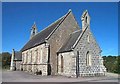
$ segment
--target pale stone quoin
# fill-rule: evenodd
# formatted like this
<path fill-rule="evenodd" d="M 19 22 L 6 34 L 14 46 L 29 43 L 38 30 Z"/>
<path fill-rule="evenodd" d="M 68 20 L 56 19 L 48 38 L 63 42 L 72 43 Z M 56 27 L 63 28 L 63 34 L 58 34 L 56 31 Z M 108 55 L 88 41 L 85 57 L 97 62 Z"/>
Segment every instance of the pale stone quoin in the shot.
<path fill-rule="evenodd" d="M 87 10 L 84 11 L 81 17 L 82 24 L 82 28 L 80 28 L 71 10 L 69 10 L 66 14 L 47 27 L 41 31 L 39 32 L 37 31 L 37 27 L 35 23 L 33 25 L 31 31 L 30 39 L 29 40 L 23 47 L 19 52 L 17 52 L 13 50 L 11 61 L 11 70 L 17 70 L 26 71 L 33 74 L 40 75 L 59 75 L 72 77 L 89 76 L 100 76 L 105 75 L 106 69 L 104 65 L 103 64 L 103 59 L 101 56 L 101 50 L 92 33 L 90 27 L 90 16 Z"/>

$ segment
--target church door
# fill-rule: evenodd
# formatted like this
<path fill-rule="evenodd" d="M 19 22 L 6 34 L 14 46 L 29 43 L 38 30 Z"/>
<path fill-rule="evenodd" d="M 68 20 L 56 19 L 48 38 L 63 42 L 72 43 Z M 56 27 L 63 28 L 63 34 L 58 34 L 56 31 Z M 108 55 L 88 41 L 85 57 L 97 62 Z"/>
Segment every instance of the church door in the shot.
<path fill-rule="evenodd" d="M 61 72 L 63 72 L 63 56 L 61 56 Z"/>

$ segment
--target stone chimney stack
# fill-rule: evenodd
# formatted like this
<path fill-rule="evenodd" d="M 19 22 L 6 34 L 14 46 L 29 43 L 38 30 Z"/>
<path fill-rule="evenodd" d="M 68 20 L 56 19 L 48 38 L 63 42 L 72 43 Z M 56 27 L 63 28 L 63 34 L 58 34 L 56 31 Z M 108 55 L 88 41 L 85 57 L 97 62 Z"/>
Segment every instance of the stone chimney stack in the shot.
<path fill-rule="evenodd" d="M 13 48 L 12 53 L 11 62 L 10 69 L 11 71 L 15 70 L 14 62 L 15 52 Z"/>
<path fill-rule="evenodd" d="M 82 23 L 82 29 L 83 31 L 87 28 L 86 27 L 90 25 L 90 17 L 87 10 L 85 10 L 82 15 L 81 17 Z"/>

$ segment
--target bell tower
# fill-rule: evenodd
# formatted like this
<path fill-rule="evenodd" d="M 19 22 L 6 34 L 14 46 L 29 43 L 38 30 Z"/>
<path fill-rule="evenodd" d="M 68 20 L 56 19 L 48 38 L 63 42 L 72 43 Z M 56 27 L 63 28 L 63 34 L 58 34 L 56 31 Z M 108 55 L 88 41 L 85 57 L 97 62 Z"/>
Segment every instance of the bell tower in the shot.
<path fill-rule="evenodd" d="M 35 21 L 31 29 L 31 34 L 30 39 L 37 34 L 37 27 Z"/>
<path fill-rule="evenodd" d="M 82 23 L 82 29 L 84 32 L 84 29 L 88 26 L 90 26 L 90 17 L 87 10 L 85 10 L 82 15 L 81 17 Z"/>

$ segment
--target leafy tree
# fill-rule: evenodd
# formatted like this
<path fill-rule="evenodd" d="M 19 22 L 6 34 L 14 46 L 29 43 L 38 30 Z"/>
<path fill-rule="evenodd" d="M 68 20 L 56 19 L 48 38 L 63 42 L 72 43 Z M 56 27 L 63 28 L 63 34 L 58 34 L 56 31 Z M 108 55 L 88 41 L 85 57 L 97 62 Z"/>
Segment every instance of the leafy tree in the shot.
<path fill-rule="evenodd" d="M 2 55 L 2 66 L 3 68 L 7 66 L 10 66 L 11 58 L 11 54 L 7 52 L 3 52 Z"/>
<path fill-rule="evenodd" d="M 110 56 L 103 56 L 104 64 L 107 69 L 108 72 L 119 73 L 120 75 L 120 56 L 114 56 L 108 55 Z"/>

